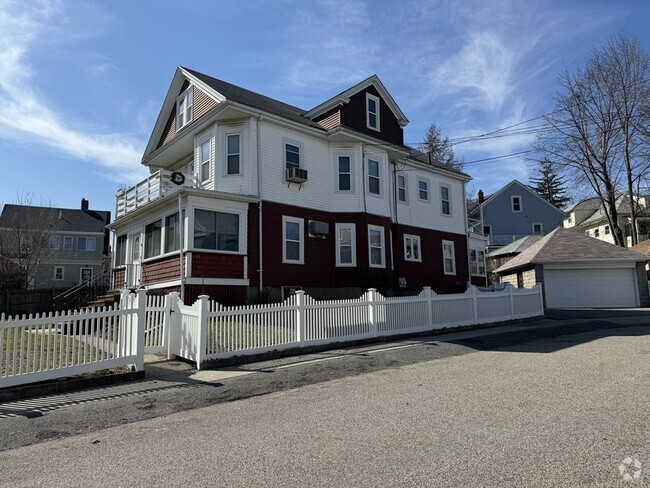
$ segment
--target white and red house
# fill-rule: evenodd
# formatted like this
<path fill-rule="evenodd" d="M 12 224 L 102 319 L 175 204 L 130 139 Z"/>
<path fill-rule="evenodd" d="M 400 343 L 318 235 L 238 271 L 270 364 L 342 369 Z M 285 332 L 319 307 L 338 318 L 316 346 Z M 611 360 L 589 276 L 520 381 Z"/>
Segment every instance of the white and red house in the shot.
<path fill-rule="evenodd" d="M 403 127 L 409 122 L 377 76 L 373 76 L 312 109 L 306 111 L 179 66 L 175 74 L 141 162 L 150 169 L 150 178 L 117 194 L 116 217 L 111 227 L 114 233 L 114 286 L 181 291 L 186 303 L 205 293 L 227 305 L 279 299 L 299 286 L 316 298 L 357 296 L 370 286 L 388 293 L 430 286 L 437 292 L 462 292 L 472 278 L 481 285 L 485 279 L 469 276 L 468 233 L 464 186 L 471 177 L 451 168 L 433 163 L 403 143 Z"/>

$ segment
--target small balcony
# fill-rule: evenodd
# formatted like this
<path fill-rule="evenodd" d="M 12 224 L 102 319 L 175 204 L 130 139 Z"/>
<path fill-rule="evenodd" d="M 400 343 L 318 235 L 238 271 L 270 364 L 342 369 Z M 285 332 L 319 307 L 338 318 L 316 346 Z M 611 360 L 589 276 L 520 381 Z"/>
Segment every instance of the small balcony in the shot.
<path fill-rule="evenodd" d="M 173 172 L 165 170 L 158 170 L 147 178 L 133 186 L 126 189 L 119 190 L 116 196 L 116 210 L 115 215 L 117 219 L 122 217 L 133 211 L 165 196 L 176 192 L 185 187 L 197 188 L 199 186 L 196 176 L 180 172 Z"/>

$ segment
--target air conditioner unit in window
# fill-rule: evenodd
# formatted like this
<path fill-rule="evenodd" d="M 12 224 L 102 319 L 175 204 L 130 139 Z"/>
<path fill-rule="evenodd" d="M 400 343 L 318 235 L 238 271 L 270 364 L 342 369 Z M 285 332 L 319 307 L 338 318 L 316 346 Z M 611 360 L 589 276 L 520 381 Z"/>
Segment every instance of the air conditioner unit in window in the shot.
<path fill-rule="evenodd" d="M 308 173 L 305 169 L 295 167 L 286 170 L 286 180 L 290 182 L 301 183 L 307 181 L 307 177 Z"/>
<path fill-rule="evenodd" d="M 309 235 L 314 237 L 325 238 L 329 233 L 329 227 L 327 223 L 318 221 L 309 221 L 308 227 Z"/>

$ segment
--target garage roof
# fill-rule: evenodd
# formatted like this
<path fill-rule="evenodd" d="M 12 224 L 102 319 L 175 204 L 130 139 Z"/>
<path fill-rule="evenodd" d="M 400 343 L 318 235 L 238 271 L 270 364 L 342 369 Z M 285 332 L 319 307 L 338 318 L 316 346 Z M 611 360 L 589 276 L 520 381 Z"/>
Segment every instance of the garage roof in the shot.
<path fill-rule="evenodd" d="M 592 237 L 587 236 L 576 231 L 559 227 L 514 258 L 495 270 L 497 274 L 534 264 L 586 262 L 628 261 L 641 262 L 648 260 L 646 256 Z"/>

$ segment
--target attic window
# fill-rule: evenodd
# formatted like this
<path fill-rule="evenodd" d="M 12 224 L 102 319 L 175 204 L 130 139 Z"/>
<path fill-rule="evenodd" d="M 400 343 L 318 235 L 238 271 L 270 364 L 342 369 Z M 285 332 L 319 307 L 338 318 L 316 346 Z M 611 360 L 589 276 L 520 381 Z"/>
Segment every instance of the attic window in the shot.
<path fill-rule="evenodd" d="M 379 98 L 366 92 L 367 125 L 368 128 L 379 131 L 380 129 L 379 121 L 380 113 L 380 102 Z"/>
<path fill-rule="evenodd" d="M 179 96 L 176 102 L 176 111 L 177 115 L 176 122 L 176 130 L 179 130 L 192 121 L 193 117 L 193 89 L 191 86 Z"/>

